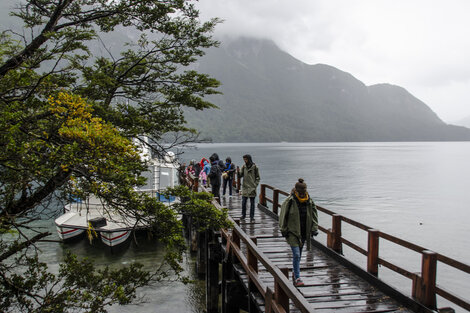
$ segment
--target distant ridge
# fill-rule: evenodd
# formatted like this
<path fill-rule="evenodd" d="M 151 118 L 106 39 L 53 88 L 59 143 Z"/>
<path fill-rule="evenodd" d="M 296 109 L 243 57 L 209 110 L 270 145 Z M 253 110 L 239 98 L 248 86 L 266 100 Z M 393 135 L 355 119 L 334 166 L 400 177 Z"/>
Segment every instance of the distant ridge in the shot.
<path fill-rule="evenodd" d="M 454 122 L 456 123 L 454 124 L 459 125 L 470 128 L 470 116 L 468 116 L 464 118 Z"/>
<path fill-rule="evenodd" d="M 197 64 L 198 70 L 210 74 L 221 81 L 223 94 L 209 98 L 221 109 L 199 112 L 187 111 L 186 117 L 190 125 L 200 130 L 203 138 L 209 138 L 216 142 L 272 142 L 287 141 L 291 142 L 320 141 L 449 141 L 470 140 L 470 129 L 463 127 L 445 124 L 428 106 L 401 87 L 388 84 L 366 85 L 349 74 L 331 66 L 322 64 L 310 65 L 303 63 L 280 49 L 271 41 L 245 38 L 222 42 L 221 48 L 209 50 L 206 56 Z"/>

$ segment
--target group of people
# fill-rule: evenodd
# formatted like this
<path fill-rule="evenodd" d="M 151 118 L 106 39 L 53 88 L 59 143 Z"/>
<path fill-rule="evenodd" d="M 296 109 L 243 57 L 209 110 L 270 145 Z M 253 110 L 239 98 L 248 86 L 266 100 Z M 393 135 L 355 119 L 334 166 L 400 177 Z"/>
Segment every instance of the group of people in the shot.
<path fill-rule="evenodd" d="M 304 283 L 300 277 L 300 262 L 303 248 L 306 243 L 309 248 L 311 244 L 311 237 L 318 235 L 318 215 L 316 207 L 313 201 L 307 191 L 307 186 L 303 179 L 299 178 L 289 196 L 283 201 L 279 218 L 279 224 L 282 235 L 290 246 L 293 254 L 293 278 L 295 286 L 303 286 Z M 220 197 L 220 188 L 223 183 L 223 196 L 225 196 L 227 184 L 229 187 L 229 195 L 232 196 L 232 185 L 235 173 L 236 171 L 242 182 L 241 186 L 242 204 L 242 219 L 246 218 L 248 198 L 250 201 L 250 209 L 249 214 L 251 222 L 254 222 L 255 200 L 260 179 L 259 169 L 248 154 L 243 156 L 244 165 L 239 169 L 233 164 L 230 157 L 226 158 L 225 163 L 221 161 L 216 153 L 213 153 L 208 160 L 204 158 L 198 163 L 193 159 L 185 170 L 186 176 L 190 173 L 199 178 L 201 182 L 205 185 L 209 182 L 211 187 L 211 191 L 214 197 Z"/>
<path fill-rule="evenodd" d="M 255 201 L 256 193 L 260 180 L 259 169 L 253 161 L 251 155 L 247 154 L 243 156 L 244 163 L 241 168 L 237 168 L 230 157 L 225 158 L 225 164 L 219 157 L 217 153 L 213 153 L 208 160 L 203 157 L 199 163 L 192 159 L 184 171 L 185 175 L 191 174 L 199 179 L 204 186 L 210 185 L 212 194 L 217 198 L 220 198 L 220 188 L 223 187 L 223 195 L 225 197 L 228 185 L 229 196 L 233 196 L 233 182 L 236 171 L 242 182 L 240 192 L 242 196 L 242 219 L 246 219 L 247 203 L 249 198 L 250 202 L 250 220 L 254 222 Z"/>

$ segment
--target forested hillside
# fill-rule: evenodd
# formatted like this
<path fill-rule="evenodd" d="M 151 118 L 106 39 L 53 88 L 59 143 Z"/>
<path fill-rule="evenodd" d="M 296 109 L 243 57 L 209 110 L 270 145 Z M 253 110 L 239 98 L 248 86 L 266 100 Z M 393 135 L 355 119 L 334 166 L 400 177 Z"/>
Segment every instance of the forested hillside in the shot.
<path fill-rule="evenodd" d="M 189 109 L 186 113 L 186 117 L 190 124 L 202 132 L 202 138 L 209 138 L 216 142 L 313 141 L 417 141 L 440 140 L 470 140 L 470 130 L 463 127 L 447 125 L 425 104 L 401 87 L 385 84 L 367 86 L 348 73 L 324 64 L 308 65 L 283 52 L 271 41 L 243 38 L 235 40 L 223 42 L 220 48 L 214 48 L 197 64 L 198 70 L 210 74 L 222 82 L 221 94 L 210 98 L 220 108 L 197 112 Z"/>

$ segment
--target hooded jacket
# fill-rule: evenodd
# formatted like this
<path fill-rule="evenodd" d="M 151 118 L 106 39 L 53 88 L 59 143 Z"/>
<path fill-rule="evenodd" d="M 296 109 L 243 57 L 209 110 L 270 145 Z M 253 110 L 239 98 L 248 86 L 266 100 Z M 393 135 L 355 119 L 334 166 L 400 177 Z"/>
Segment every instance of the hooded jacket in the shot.
<path fill-rule="evenodd" d="M 210 167 L 209 161 L 205 160 L 204 161 L 203 171 L 205 172 L 206 176 L 209 174 L 211 166 Z"/>
<path fill-rule="evenodd" d="M 259 170 L 257 166 L 251 161 L 251 156 L 247 155 L 243 157 L 248 159 L 248 167 L 245 163 L 242 167 L 239 174 L 240 178 L 243 178 L 242 185 L 242 196 L 249 197 L 255 197 L 257 193 L 256 190 L 260 180 Z"/>
<path fill-rule="evenodd" d="M 283 235 L 290 246 L 302 246 L 301 235 L 301 230 L 299 209 L 296 200 L 294 199 L 295 195 L 291 195 L 285 199 L 281 206 L 281 210 L 279 220 L 279 225 Z M 310 248 L 311 244 L 311 232 L 318 230 L 318 213 L 315 205 L 310 196 L 307 202 L 306 234 L 307 247 Z"/>
<path fill-rule="evenodd" d="M 221 184 L 221 174 L 223 169 L 219 166 L 219 161 L 218 156 L 215 152 L 214 154 L 212 154 L 210 158 L 211 164 L 210 171 L 208 175 L 208 176 L 210 180 L 210 184 L 213 186 L 220 186 Z"/>

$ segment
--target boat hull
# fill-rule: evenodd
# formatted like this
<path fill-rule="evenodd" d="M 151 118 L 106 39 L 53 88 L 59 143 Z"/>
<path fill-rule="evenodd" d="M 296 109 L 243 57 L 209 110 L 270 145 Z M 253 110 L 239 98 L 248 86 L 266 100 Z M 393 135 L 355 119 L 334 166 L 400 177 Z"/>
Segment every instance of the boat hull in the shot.
<path fill-rule="evenodd" d="M 104 244 L 110 247 L 115 247 L 126 242 L 129 238 L 131 234 L 131 230 L 122 230 L 124 231 L 104 232 L 105 231 L 100 232 L 101 239 Z"/>
<path fill-rule="evenodd" d="M 60 239 L 64 241 L 69 241 L 80 238 L 84 235 L 85 231 L 85 230 L 77 228 L 56 226 L 57 232 Z"/>

